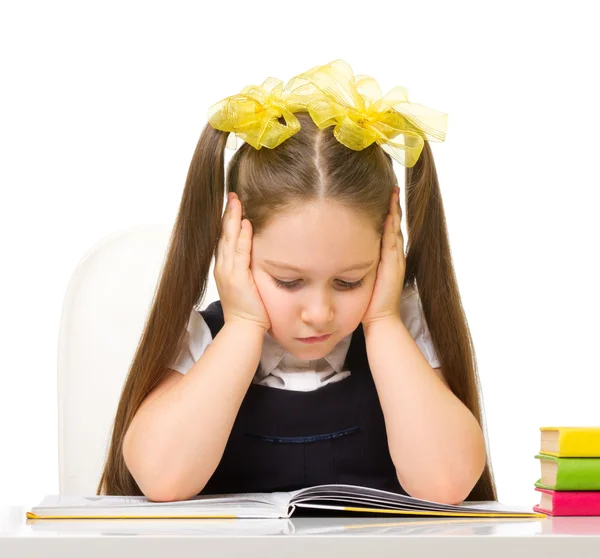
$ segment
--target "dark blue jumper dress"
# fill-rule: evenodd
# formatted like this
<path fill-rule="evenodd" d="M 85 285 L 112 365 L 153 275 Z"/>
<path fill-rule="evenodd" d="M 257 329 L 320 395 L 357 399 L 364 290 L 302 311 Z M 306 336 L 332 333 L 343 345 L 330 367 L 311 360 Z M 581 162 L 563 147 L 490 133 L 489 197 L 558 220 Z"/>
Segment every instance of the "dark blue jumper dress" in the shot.
<path fill-rule="evenodd" d="M 360 485 L 399 493 L 407 494 L 399 483 L 389 451 L 384 418 L 376 389 L 368 363 L 363 329 L 360 323 L 352 336 L 344 367 L 350 370 L 350 376 L 313 391 L 302 392 L 280 389 L 251 383 L 239 410 L 220 463 L 201 494 L 289 491 L 310 486 L 335 483 Z M 215 301 L 200 313 L 207 324 L 214 339 L 225 323 L 220 301 Z"/>

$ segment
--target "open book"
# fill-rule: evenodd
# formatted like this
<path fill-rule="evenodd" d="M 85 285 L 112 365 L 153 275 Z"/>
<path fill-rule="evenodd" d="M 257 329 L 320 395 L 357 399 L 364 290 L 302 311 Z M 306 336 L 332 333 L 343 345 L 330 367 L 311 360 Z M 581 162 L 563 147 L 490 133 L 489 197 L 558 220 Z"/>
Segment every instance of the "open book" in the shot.
<path fill-rule="evenodd" d="M 292 516 L 296 508 L 308 508 L 346 512 L 432 516 L 475 517 L 545 517 L 544 513 L 536 513 L 524 508 L 509 507 L 495 501 L 465 502 L 458 505 L 446 505 L 399 494 L 355 485 L 333 484 L 310 487 L 289 492 L 199 495 L 187 500 L 168 502 L 153 502 L 142 496 L 46 496 L 41 503 L 25 514 L 31 519 L 112 518 L 288 518 Z"/>

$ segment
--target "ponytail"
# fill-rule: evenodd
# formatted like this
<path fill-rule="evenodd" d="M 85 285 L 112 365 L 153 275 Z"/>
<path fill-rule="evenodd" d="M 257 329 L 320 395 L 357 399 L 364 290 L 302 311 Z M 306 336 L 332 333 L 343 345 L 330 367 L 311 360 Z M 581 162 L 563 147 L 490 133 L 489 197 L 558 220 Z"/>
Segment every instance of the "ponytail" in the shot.
<path fill-rule="evenodd" d="M 416 284 L 424 315 L 446 379 L 453 393 L 467 406 L 485 432 L 482 422 L 483 407 L 478 378 L 475 352 L 465 313 L 462 305 L 452 261 L 444 211 L 435 165 L 429 144 L 426 140 L 420 157 L 414 167 L 406 167 L 407 248 L 405 286 Z M 484 471 L 466 500 L 497 500 L 489 455 Z"/>
<path fill-rule="evenodd" d="M 228 134 L 216 130 L 208 123 L 202 132 L 191 161 L 178 213 L 170 239 L 165 261 L 144 328 L 122 390 L 113 426 L 108 453 L 96 494 L 117 495 L 143 495 L 125 464 L 122 449 L 124 436 L 136 412 L 147 395 L 166 377 L 169 364 L 176 358 L 178 349 L 183 341 L 190 316 L 195 306 L 200 304 L 206 292 L 210 267 L 220 232 L 224 193 L 224 150 Z"/>

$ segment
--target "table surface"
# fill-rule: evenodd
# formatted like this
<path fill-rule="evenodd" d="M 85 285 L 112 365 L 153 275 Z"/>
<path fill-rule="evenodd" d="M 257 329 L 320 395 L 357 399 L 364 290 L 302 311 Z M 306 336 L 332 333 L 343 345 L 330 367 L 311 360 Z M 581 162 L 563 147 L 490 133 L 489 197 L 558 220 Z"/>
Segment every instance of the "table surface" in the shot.
<path fill-rule="evenodd" d="M 264 557 L 279 551 L 290 557 L 301 556 L 355 556 L 364 558 L 365 553 L 397 557 L 400 550 L 426 556 L 443 553 L 444 557 L 485 553 L 486 558 L 505 556 L 513 558 L 544 553 L 544 558 L 563 556 L 565 552 L 584 552 L 600 556 L 600 517 L 554 517 L 513 519 L 486 518 L 350 517 L 303 517 L 287 519 L 155 519 L 99 520 L 94 519 L 56 520 L 27 519 L 25 514 L 32 506 L 0 506 L 0 556 L 18 557 L 38 554 L 48 558 L 83 553 L 88 557 L 109 555 L 113 558 L 144 552 L 145 558 L 177 552 L 177 558 L 189 555 L 198 558 L 198 552 L 217 552 L 224 556 Z"/>

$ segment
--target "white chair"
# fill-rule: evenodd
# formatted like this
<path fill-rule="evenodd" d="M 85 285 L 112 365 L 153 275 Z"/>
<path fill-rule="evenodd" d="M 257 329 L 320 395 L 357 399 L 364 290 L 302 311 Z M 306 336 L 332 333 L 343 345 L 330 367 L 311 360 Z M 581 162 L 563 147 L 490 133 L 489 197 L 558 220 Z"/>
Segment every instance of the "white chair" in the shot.
<path fill-rule="evenodd" d="M 112 426 L 121 390 L 141 334 L 165 258 L 171 228 L 164 225 L 143 225 L 109 235 L 96 244 L 83 258 L 73 273 L 64 298 L 59 335 L 58 360 L 58 418 L 59 492 L 65 495 L 95 495 L 108 449 Z M 210 280 L 201 310 L 218 297 L 211 266 Z"/>

